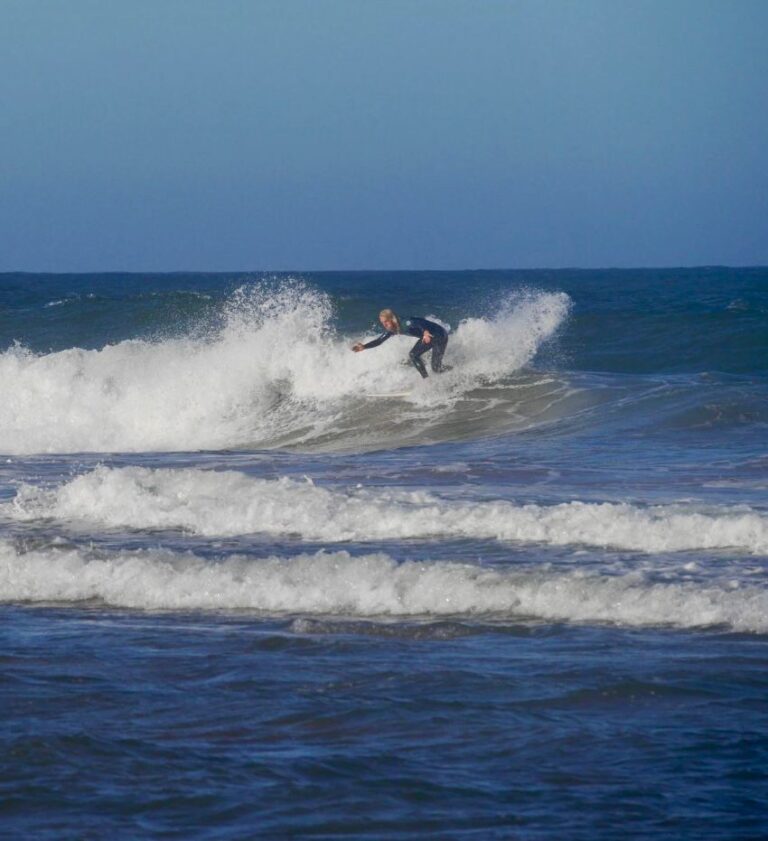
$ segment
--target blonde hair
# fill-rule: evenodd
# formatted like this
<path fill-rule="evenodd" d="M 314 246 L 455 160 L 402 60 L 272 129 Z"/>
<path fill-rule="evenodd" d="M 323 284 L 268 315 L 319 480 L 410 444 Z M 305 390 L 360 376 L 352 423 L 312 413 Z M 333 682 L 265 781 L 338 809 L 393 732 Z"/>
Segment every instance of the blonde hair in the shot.
<path fill-rule="evenodd" d="M 379 315 L 379 319 L 385 318 L 394 322 L 396 326 L 398 334 L 401 332 L 401 327 L 399 318 L 392 309 L 387 308 L 380 311 Z"/>

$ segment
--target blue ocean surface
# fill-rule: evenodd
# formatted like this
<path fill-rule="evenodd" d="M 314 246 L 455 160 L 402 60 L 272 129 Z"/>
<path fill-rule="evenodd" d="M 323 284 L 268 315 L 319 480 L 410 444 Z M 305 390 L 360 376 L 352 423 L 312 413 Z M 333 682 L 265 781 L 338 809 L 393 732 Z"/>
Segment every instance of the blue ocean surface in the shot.
<path fill-rule="evenodd" d="M 700 269 L 239 274 L 0 275 L 0 694 L 0 825 L 6 838 L 355 839 L 763 839 L 768 826 L 768 269 Z M 377 334 L 376 315 L 382 307 L 440 321 L 450 329 L 445 372 L 424 380 L 407 364 L 408 336 L 355 355 L 350 346 Z"/>

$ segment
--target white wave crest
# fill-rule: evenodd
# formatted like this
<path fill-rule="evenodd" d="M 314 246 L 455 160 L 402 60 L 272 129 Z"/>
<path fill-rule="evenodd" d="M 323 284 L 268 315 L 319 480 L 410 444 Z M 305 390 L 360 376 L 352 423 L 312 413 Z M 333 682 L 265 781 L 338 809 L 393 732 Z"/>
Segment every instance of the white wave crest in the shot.
<path fill-rule="evenodd" d="M 768 632 L 768 592 L 751 586 L 736 590 L 688 583 L 653 583 L 636 574 L 617 576 L 502 569 L 450 562 L 398 563 L 382 553 L 355 557 L 346 552 L 307 554 L 291 558 L 254 559 L 238 556 L 217 562 L 191 555 L 159 550 L 105 554 L 53 547 L 22 552 L 8 541 L 0 541 L 0 602 L 76 602 L 94 600 L 120 607 L 153 610 L 252 610 L 271 614 L 300 613 L 363 616 L 402 616 L 492 615 L 496 619 L 536 618 L 553 621 L 608 622 L 631 626 L 664 625 L 687 627 L 722 625 L 736 631 Z"/>
<path fill-rule="evenodd" d="M 450 501 L 425 492 L 363 489 L 338 490 L 316 486 L 310 481 L 256 479 L 240 472 L 191 469 L 108 468 L 103 466 L 52 489 L 22 484 L 14 500 L 0 506 L 0 515 L 17 520 L 51 518 L 96 528 L 181 529 L 203 536 L 229 536 L 245 534 L 296 535 L 305 539 L 335 542 L 437 537 L 490 539 L 562 545 L 575 544 L 651 552 L 720 549 L 730 548 L 755 553 L 768 553 L 768 516 L 752 509 L 719 507 L 702 510 L 680 504 L 643 507 L 624 503 L 588 503 L 577 501 L 547 506 L 532 504 L 520 505 L 507 501 Z"/>
<path fill-rule="evenodd" d="M 302 441 L 309 436 L 335 433 L 339 413 L 351 399 L 367 391 L 401 391 L 419 382 L 413 370 L 399 366 L 408 349 L 400 337 L 370 353 L 350 354 L 351 338 L 336 335 L 330 298 L 298 282 L 243 288 L 228 301 L 224 326 L 207 337 L 185 337 L 156 342 L 132 340 L 94 350 L 72 349 L 40 356 L 16 345 L 0 355 L 0 452 L 12 454 L 101 451 L 171 451 L 281 445 L 287 440 Z M 492 320 L 468 319 L 452 333 L 449 353 L 455 372 L 443 376 L 444 383 L 418 383 L 427 399 L 412 401 L 426 411 L 436 396 L 474 385 L 478 376 L 490 378 L 508 374 L 531 361 L 541 343 L 553 335 L 568 313 L 570 301 L 564 293 L 531 293 L 511 298 Z M 356 430 L 359 435 L 367 425 L 360 419 Z"/>

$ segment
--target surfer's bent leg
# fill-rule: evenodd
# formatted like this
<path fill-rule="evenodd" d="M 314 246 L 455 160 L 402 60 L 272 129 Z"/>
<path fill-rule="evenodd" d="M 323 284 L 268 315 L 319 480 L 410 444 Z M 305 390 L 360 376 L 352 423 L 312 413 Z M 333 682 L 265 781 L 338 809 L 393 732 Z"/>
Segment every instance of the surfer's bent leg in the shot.
<path fill-rule="evenodd" d="M 448 338 L 447 334 L 440 336 L 434 336 L 432 341 L 433 349 L 431 360 L 431 367 L 434 372 L 439 373 L 442 371 L 442 360 L 447 346 Z"/>
<path fill-rule="evenodd" d="M 431 345 L 425 343 L 420 339 L 412 348 L 409 354 L 409 358 L 411 362 L 421 375 L 424 378 L 428 377 L 427 371 L 421 356 L 431 349 Z"/>

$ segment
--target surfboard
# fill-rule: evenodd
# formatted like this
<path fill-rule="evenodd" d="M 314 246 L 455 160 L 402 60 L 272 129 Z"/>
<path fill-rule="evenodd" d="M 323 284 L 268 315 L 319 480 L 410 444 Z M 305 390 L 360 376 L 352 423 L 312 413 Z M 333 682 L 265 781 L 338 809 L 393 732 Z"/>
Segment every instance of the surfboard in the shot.
<path fill-rule="evenodd" d="M 362 396 L 368 397 L 377 398 L 400 398 L 409 396 L 414 392 L 410 391 L 405 391 L 401 392 L 379 393 L 367 393 Z"/>

